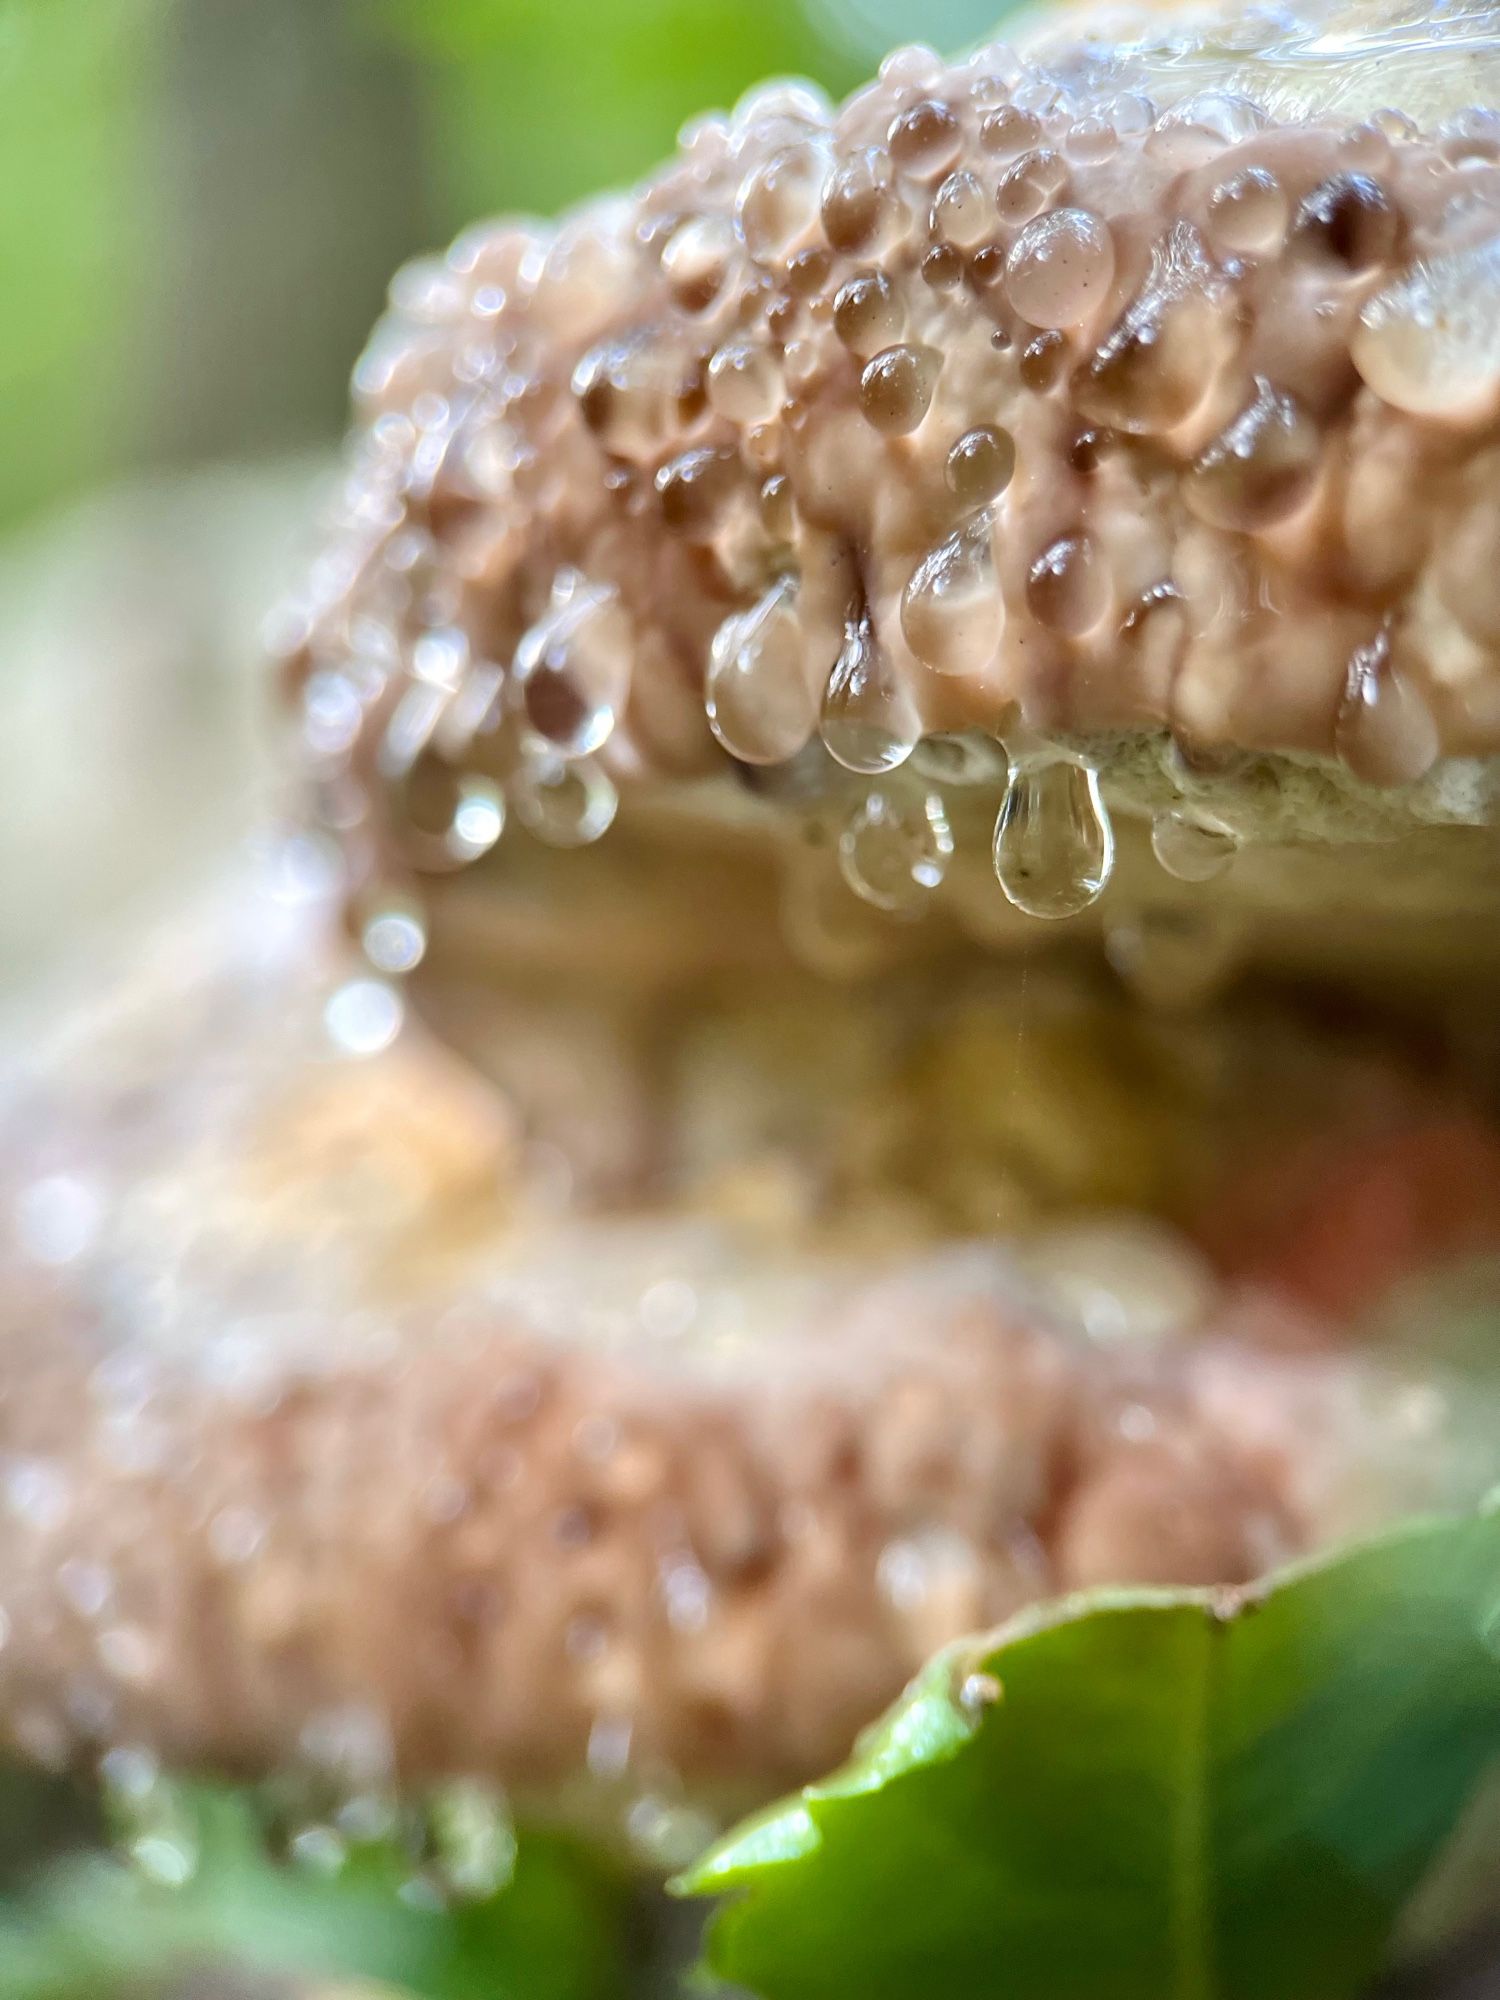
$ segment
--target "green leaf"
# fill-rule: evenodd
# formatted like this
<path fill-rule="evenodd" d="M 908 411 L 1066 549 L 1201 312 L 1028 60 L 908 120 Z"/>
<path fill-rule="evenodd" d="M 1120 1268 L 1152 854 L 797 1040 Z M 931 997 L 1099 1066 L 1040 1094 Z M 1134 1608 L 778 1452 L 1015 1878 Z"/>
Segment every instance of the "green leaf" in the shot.
<path fill-rule="evenodd" d="M 1116 1593 L 1067 1600 L 938 1656 L 838 1774 L 727 1836 L 676 1886 L 689 1895 L 741 1892 L 715 1918 L 708 1949 L 712 1970 L 773 2000 L 878 1999 L 937 1991 L 986 2000 L 1335 2000 L 1358 1991 L 1378 1964 L 1392 1925 L 1500 1747 L 1500 1511 L 1463 1522 L 1419 1523 L 1246 1592 Z"/>
<path fill-rule="evenodd" d="M 200 1787 L 191 1797 L 200 1861 L 190 1881 L 175 1890 L 154 1885 L 120 1862 L 98 1856 L 52 1870 L 35 1894 L 0 1911 L 0 2000 L 110 2000 L 190 1965 L 221 1963 L 281 1974 L 376 1981 L 422 2000 L 620 2000 L 625 1983 L 623 1890 L 613 1873 L 563 1838 L 537 1833 L 522 1838 L 512 1879 L 492 1897 L 442 1907 L 401 1898 L 412 1864 L 395 1843 L 369 1844 L 332 1879 L 269 1859 L 253 1801 L 245 1794 Z"/>

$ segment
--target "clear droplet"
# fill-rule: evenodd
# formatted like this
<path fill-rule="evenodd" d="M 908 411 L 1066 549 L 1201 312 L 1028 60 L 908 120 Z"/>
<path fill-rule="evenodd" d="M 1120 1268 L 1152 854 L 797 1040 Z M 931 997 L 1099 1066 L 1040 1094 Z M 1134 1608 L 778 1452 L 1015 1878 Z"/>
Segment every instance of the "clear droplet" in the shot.
<path fill-rule="evenodd" d="M 856 274 L 840 288 L 834 299 L 834 328 L 841 342 L 856 356 L 866 360 L 899 341 L 905 322 L 905 307 L 900 294 L 883 272 L 873 271 Z"/>
<path fill-rule="evenodd" d="M 863 369 L 860 386 L 861 409 L 867 422 L 879 431 L 892 436 L 906 435 L 918 428 L 929 411 L 941 359 L 930 349 L 901 343 L 876 355 Z"/>
<path fill-rule="evenodd" d="M 588 352 L 578 363 L 571 382 L 586 422 L 602 445 L 617 457 L 640 462 L 653 460 L 668 440 L 674 426 L 683 371 L 681 354 L 655 329 L 646 329 L 606 342 Z"/>
<path fill-rule="evenodd" d="M 1006 259 L 1006 287 L 1012 306 L 1021 317 L 1036 327 L 1060 329 L 1078 325 L 1101 305 L 1108 293 L 1115 271 L 1115 250 L 1108 224 L 1087 210 L 1066 206 L 1034 220 L 1021 231 Z"/>
<path fill-rule="evenodd" d="M 754 257 L 763 261 L 783 255 L 808 232 L 818 218 L 828 161 L 824 147 L 809 141 L 781 149 L 747 176 L 737 197 L 737 221 L 743 241 Z"/>
<path fill-rule="evenodd" d="M 796 580 L 782 577 L 750 610 L 727 617 L 713 639 L 705 691 L 706 712 L 714 735 L 729 753 L 747 764 L 774 764 L 788 760 L 806 745 L 817 724 L 817 700 L 808 670 L 805 635 L 797 610 Z"/>
<path fill-rule="evenodd" d="M 443 1785 L 429 1801 L 428 1816 L 439 1875 L 449 1892 L 462 1900 L 488 1900 L 506 1886 L 514 1872 L 517 1849 L 516 1836 L 503 1794 L 478 1780 L 456 1780 Z"/>
<path fill-rule="evenodd" d="M 715 351 L 708 364 L 707 395 L 714 412 L 738 425 L 753 425 L 772 418 L 781 404 L 783 389 L 778 362 L 767 346 L 747 339 L 729 342 Z"/>
<path fill-rule="evenodd" d="M 1035 559 L 1028 574 L 1027 605 L 1038 622 L 1069 636 L 1082 636 L 1100 621 L 1111 604 L 1112 592 L 1107 568 L 1089 535 L 1079 534 L 1060 537 Z"/>
<path fill-rule="evenodd" d="M 936 672 L 955 674 L 981 671 L 995 655 L 1004 621 L 1003 602 L 995 572 L 991 544 L 991 520 L 986 513 L 949 535 L 918 565 L 903 594 L 901 614 L 903 633 L 916 656 Z"/>
<path fill-rule="evenodd" d="M 607 773 L 589 759 L 571 762 L 544 754 L 527 762 L 512 784 L 511 796 L 518 816 L 533 836 L 547 845 L 567 849 L 586 846 L 600 839 L 613 822 L 619 804 L 616 789 Z"/>
<path fill-rule="evenodd" d="M 819 730 L 825 746 L 836 761 L 851 771 L 872 775 L 895 769 L 910 755 L 922 732 L 915 704 L 874 632 L 867 612 L 846 624 L 844 644 L 824 697 Z"/>
<path fill-rule="evenodd" d="M 821 202 L 821 220 L 830 246 L 846 254 L 872 256 L 884 249 L 900 231 L 903 217 L 902 203 L 891 184 L 889 160 L 880 150 L 871 148 L 839 163 L 830 174 Z"/>
<path fill-rule="evenodd" d="M 1354 775 L 1369 784 L 1388 787 L 1415 782 L 1425 776 L 1439 755 L 1441 743 L 1435 719 L 1424 695 L 1402 674 L 1391 659 L 1388 635 L 1384 631 L 1356 651 L 1350 662 L 1335 727 L 1335 742 L 1340 756 Z"/>
<path fill-rule="evenodd" d="M 1500 393 L 1500 239 L 1499 235 L 1477 249 L 1422 262 L 1364 306 L 1350 346 L 1355 365 L 1368 386 L 1386 403 L 1414 415 L 1454 419 L 1487 413 Z"/>
<path fill-rule="evenodd" d="M 360 978 L 348 981 L 331 995 L 324 1008 L 324 1022 L 329 1038 L 343 1054 L 360 1059 L 380 1054 L 394 1043 L 403 1025 L 404 1005 L 397 990 L 382 979 Z"/>
<path fill-rule="evenodd" d="M 1014 472 L 1016 457 L 1014 441 L 1009 432 L 994 426 L 982 425 L 969 430 L 957 439 L 946 456 L 945 475 L 949 489 L 964 506 L 982 506 L 1000 495 L 1009 484 Z"/>
<path fill-rule="evenodd" d="M 1100 899 L 1114 868 L 1115 844 L 1110 816 L 1101 796 L 1097 771 L 1069 758 L 1028 759 L 1012 765 L 994 836 L 994 864 L 998 880 L 1010 903 L 1028 915 L 1051 919 L 1075 916 Z"/>
<path fill-rule="evenodd" d="M 1179 220 L 1153 248 L 1147 281 L 1075 382 L 1078 406 L 1089 419 L 1135 435 L 1148 435 L 1176 428 L 1199 407 L 1237 346 L 1241 331 L 1230 308 L 1229 287 L 1192 225 Z"/>
<path fill-rule="evenodd" d="M 953 852 L 952 834 L 940 795 L 934 792 L 900 793 L 872 792 L 851 812 L 838 840 L 840 869 L 851 889 L 866 902 L 891 913 L 904 914 L 916 910 L 943 879 Z"/>
<path fill-rule="evenodd" d="M 1226 249 L 1238 254 L 1262 254 L 1274 250 L 1284 237 L 1289 212 L 1286 194 L 1276 176 L 1267 168 L 1252 165 L 1232 175 L 1215 189 L 1209 200 L 1209 223 L 1213 235 Z"/>
<path fill-rule="evenodd" d="M 1240 844 L 1232 830 L 1178 808 L 1156 814 L 1152 828 L 1152 848 L 1158 862 L 1165 872 L 1179 880 L 1192 883 L 1208 881 L 1220 875 L 1231 865 Z"/>
<path fill-rule="evenodd" d="M 1025 154 L 1008 169 L 998 184 L 995 201 L 1000 219 L 1014 227 L 1027 223 L 1047 209 L 1063 190 L 1068 180 L 1067 168 L 1060 155 L 1050 148 L 1043 147 Z"/>
<path fill-rule="evenodd" d="M 492 779 L 458 770 L 433 754 L 420 761 L 401 790 L 399 830 L 411 864 L 423 873 L 447 873 L 470 864 L 496 844 L 505 826 L 505 797 Z"/>
<path fill-rule="evenodd" d="M 934 237 L 961 250 L 968 250 L 987 240 L 995 231 L 996 208 L 978 178 L 966 169 L 959 169 L 948 176 L 939 189 L 933 203 L 931 226 Z"/>
<path fill-rule="evenodd" d="M 555 578 L 547 611 L 521 638 L 514 661 L 513 685 L 529 728 L 550 747 L 571 758 L 599 750 L 611 735 L 628 693 L 632 652 L 631 623 L 614 590 L 591 582 L 570 567 Z"/>
<path fill-rule="evenodd" d="M 426 949 L 427 938 L 420 910 L 416 905 L 404 901 L 384 905 L 373 912 L 365 921 L 361 935 L 365 954 L 376 971 L 391 975 L 400 975 L 413 971 L 421 961 Z"/>

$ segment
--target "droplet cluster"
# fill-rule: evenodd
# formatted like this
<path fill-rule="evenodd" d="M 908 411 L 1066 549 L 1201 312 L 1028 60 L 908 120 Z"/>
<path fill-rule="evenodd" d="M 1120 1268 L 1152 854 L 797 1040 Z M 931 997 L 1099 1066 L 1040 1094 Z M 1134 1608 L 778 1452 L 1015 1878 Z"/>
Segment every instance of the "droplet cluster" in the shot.
<path fill-rule="evenodd" d="M 948 69 L 920 52 L 838 107 L 807 87 L 777 85 L 689 128 L 677 159 L 648 184 L 539 228 L 485 224 L 401 275 L 354 380 L 361 421 L 336 527 L 315 567 L 285 663 L 317 811 L 347 847 L 361 895 L 403 906 L 422 878 L 504 852 L 504 828 L 568 848 L 600 837 L 626 784 L 800 759 L 799 795 L 893 770 L 925 736 L 975 729 L 1085 745 L 1131 733 L 1340 760 L 1361 784 L 1405 786 L 1442 758 L 1500 750 L 1495 486 L 1500 459 L 1500 169 L 1487 115 L 1455 106 L 1424 121 L 1411 50 L 1390 61 L 1390 89 L 1413 88 L 1411 117 L 1369 97 L 1389 50 L 1357 25 L 1335 38 L 1281 10 L 1253 8 L 1233 30 L 1233 62 L 1152 29 L 1116 51 L 1054 38 L 1028 57 L 997 44 Z M 1439 38 L 1446 63 L 1487 61 L 1459 23 Z M 366 931 L 378 969 L 400 976 L 395 932 Z"/>

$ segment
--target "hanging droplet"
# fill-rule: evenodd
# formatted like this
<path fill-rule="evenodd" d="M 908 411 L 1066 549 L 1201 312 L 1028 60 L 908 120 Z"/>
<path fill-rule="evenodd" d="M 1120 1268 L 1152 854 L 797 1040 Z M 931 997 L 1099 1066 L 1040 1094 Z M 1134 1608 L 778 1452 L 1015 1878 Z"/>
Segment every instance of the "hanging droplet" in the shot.
<path fill-rule="evenodd" d="M 559 757 L 543 755 L 527 762 L 512 783 L 511 795 L 518 816 L 532 834 L 546 845 L 568 849 L 589 845 L 601 838 L 613 822 L 618 806 L 618 795 L 609 775 L 589 759 L 569 763 Z"/>
<path fill-rule="evenodd" d="M 953 852 L 953 837 L 940 795 L 934 792 L 902 793 L 871 792 L 853 811 L 839 835 L 839 866 L 850 888 L 865 901 L 890 913 L 903 914 L 916 910 L 943 879 Z"/>
<path fill-rule="evenodd" d="M 494 846 L 504 829 L 506 801 L 498 786 L 487 777 L 457 770 L 435 755 L 422 758 L 407 780 L 400 794 L 400 833 L 411 864 L 423 873 L 448 873 L 472 863 Z"/>
<path fill-rule="evenodd" d="M 867 612 L 846 624 L 844 645 L 829 682 L 822 705 L 820 732 L 825 746 L 836 761 L 851 771 L 873 775 L 895 769 L 910 755 L 922 732 L 915 704 L 876 637 Z"/>
<path fill-rule="evenodd" d="M 410 898 L 395 896 L 381 899 L 363 923 L 361 939 L 366 956 L 376 971 L 389 975 L 400 975 L 413 971 L 421 962 L 427 946 L 427 937 L 420 906 Z"/>
<path fill-rule="evenodd" d="M 613 589 L 591 583 L 575 569 L 563 569 L 554 582 L 547 613 L 523 635 L 515 655 L 512 683 L 529 728 L 552 748 L 571 758 L 599 750 L 612 732 L 628 691 L 633 636 L 629 619 Z"/>
<path fill-rule="evenodd" d="M 1097 901 L 1110 880 L 1116 855 L 1113 829 L 1094 768 L 1068 758 L 1027 759 L 1012 765 L 994 836 L 994 868 L 1009 902 L 1028 915 L 1052 919 L 1077 915 Z"/>
<path fill-rule="evenodd" d="M 1152 849 L 1159 864 L 1168 875 L 1188 883 L 1204 882 L 1219 876 L 1230 866 L 1238 850 L 1239 840 L 1230 829 L 1179 808 L 1157 813 L 1152 825 Z"/>
<path fill-rule="evenodd" d="M 903 633 L 916 656 L 935 671 L 951 674 L 981 671 L 995 655 L 1004 621 L 1003 602 L 993 563 L 990 516 L 985 513 L 948 536 L 918 565 L 903 594 L 901 613 Z"/>
<path fill-rule="evenodd" d="M 751 609 L 727 617 L 713 639 L 705 691 L 705 708 L 715 737 L 732 756 L 752 765 L 784 762 L 804 747 L 817 724 L 817 700 L 809 675 L 804 631 L 798 615 L 796 581 L 788 576 L 777 581 Z"/>

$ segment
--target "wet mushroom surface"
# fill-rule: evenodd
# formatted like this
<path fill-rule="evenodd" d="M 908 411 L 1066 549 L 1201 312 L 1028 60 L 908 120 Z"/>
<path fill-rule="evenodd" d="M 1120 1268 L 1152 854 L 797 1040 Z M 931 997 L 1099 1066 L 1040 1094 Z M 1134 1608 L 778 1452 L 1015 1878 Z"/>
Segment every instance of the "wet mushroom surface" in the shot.
<path fill-rule="evenodd" d="M 1243 8 L 1227 29 L 1169 8 L 1076 39 L 1064 20 L 955 64 L 905 49 L 845 105 L 781 84 L 692 126 L 660 175 L 549 226 L 496 222 L 402 272 L 358 370 L 346 479 L 308 583 L 275 624 L 294 809 L 198 909 L 11 1063 L 0 1164 L 5 1359 L 0 1417 L 0 1735 L 44 1766 L 130 1752 L 250 1774 L 296 1765 L 352 1796 L 461 1774 L 623 1835 L 658 1868 L 727 1813 L 828 1767 L 938 1646 L 1040 1600 L 1096 1583 L 1233 1584 L 1410 1509 L 1471 1503 L 1494 1479 L 1500 1423 L 1464 1330 L 1500 1300 L 1500 1058 L 1493 1004 L 1500 908 L 1500 332 L 1500 37 L 1491 7 Z"/>

